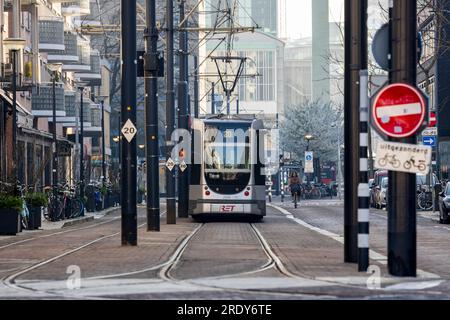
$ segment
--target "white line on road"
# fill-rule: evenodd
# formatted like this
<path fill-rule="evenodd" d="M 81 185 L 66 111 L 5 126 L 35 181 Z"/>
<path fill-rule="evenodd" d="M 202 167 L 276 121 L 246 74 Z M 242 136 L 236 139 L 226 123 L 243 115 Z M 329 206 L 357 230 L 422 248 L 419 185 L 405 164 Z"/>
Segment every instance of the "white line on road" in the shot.
<path fill-rule="evenodd" d="M 326 230 L 316 227 L 298 218 L 294 217 L 294 215 L 288 211 L 282 208 L 272 204 L 268 204 L 268 206 L 279 211 L 285 215 L 289 219 L 293 220 L 298 224 L 303 226 L 322 235 L 326 236 L 339 242 L 344 245 L 344 237 Z M 379 262 L 380 264 L 387 265 L 388 258 L 385 256 L 370 249 L 370 259 Z M 417 272 L 418 277 L 428 279 L 439 279 L 440 277 L 438 275 L 418 269 Z"/>

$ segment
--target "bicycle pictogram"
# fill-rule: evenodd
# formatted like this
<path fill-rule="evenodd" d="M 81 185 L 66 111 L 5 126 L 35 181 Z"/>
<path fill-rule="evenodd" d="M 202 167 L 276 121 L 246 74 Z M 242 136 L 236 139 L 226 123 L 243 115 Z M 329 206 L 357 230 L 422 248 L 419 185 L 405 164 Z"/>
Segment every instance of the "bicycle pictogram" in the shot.
<path fill-rule="evenodd" d="M 388 164 L 392 165 L 392 167 L 397 168 L 399 168 L 401 164 L 401 162 L 397 159 L 396 155 L 394 155 L 386 154 L 385 157 L 379 159 L 378 162 L 381 167 L 385 167 Z"/>

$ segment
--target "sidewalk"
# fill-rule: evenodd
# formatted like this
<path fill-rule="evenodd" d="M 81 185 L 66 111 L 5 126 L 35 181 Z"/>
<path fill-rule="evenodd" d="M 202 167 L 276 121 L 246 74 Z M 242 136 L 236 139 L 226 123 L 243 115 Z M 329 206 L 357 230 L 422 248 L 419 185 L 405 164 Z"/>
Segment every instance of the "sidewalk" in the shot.
<path fill-rule="evenodd" d="M 120 210 L 120 207 L 113 207 L 102 211 L 90 212 L 85 211 L 85 216 L 73 219 L 69 219 L 55 222 L 47 221 L 42 215 L 42 226 L 40 230 L 51 230 L 62 229 L 67 227 L 84 223 L 92 221 L 114 213 L 116 211 Z"/>

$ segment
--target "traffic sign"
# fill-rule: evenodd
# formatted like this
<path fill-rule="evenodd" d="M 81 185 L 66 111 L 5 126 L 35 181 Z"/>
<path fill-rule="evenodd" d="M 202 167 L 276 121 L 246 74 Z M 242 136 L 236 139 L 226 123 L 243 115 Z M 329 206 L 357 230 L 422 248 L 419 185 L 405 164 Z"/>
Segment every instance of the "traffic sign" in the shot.
<path fill-rule="evenodd" d="M 424 125 L 427 112 L 427 103 L 425 98 L 417 88 L 403 83 L 397 83 L 386 86 L 375 97 L 372 107 L 372 121 L 375 128 L 382 136 L 394 138 L 404 138 L 412 136 L 418 132 Z"/>
<path fill-rule="evenodd" d="M 180 163 L 179 167 L 181 171 L 182 172 L 183 172 L 187 169 L 187 165 L 185 161 L 184 160 Z"/>
<path fill-rule="evenodd" d="M 124 125 L 121 131 L 126 140 L 130 143 L 133 139 L 137 133 L 137 130 L 135 126 L 131 120 L 129 118 L 126 123 Z"/>
<path fill-rule="evenodd" d="M 422 132 L 422 136 L 430 136 L 434 137 L 438 136 L 438 134 L 437 127 L 431 127 L 426 129 Z"/>
<path fill-rule="evenodd" d="M 380 68 L 386 71 L 389 71 L 390 55 L 390 43 L 389 24 L 383 24 L 378 30 L 375 34 L 372 41 L 372 53 L 376 63 L 380 66 Z M 417 38 L 418 42 L 417 61 L 420 61 L 423 53 L 423 38 L 421 33 L 419 31 Z"/>
<path fill-rule="evenodd" d="M 306 151 L 305 154 L 305 165 L 304 172 L 307 173 L 314 173 L 314 165 L 313 161 L 314 157 L 314 153 L 309 151 Z"/>
<path fill-rule="evenodd" d="M 436 145 L 436 137 L 430 136 L 426 136 L 428 137 L 423 137 L 423 144 L 427 146 L 435 147 Z"/>
<path fill-rule="evenodd" d="M 436 127 L 437 123 L 437 119 L 436 114 L 435 112 L 430 112 L 429 123 L 429 127 Z"/>
<path fill-rule="evenodd" d="M 170 158 L 169 158 L 166 163 L 166 167 L 170 170 L 168 171 L 172 171 L 175 166 L 175 165 L 174 161 Z"/>
<path fill-rule="evenodd" d="M 425 175 L 429 173 L 432 156 L 432 148 L 428 146 L 423 146 L 419 145 L 388 142 L 379 142 L 376 151 L 377 158 L 375 162 L 375 167 L 378 169 L 410 173 L 413 173 Z"/>

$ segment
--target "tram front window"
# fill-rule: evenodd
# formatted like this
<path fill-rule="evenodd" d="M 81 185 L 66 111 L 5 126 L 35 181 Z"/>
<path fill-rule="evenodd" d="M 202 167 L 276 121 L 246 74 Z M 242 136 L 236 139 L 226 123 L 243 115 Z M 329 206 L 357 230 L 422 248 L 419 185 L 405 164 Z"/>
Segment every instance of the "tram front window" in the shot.
<path fill-rule="evenodd" d="M 244 125 L 236 126 L 236 124 L 212 124 L 205 127 L 205 152 L 204 165 L 207 184 L 217 192 L 226 194 L 230 194 L 240 192 L 248 185 L 251 175 L 250 152 L 249 125 Z"/>

